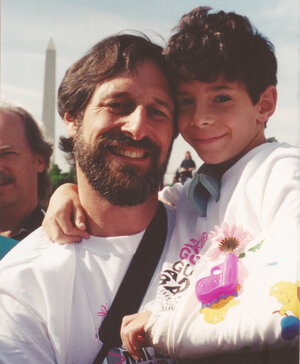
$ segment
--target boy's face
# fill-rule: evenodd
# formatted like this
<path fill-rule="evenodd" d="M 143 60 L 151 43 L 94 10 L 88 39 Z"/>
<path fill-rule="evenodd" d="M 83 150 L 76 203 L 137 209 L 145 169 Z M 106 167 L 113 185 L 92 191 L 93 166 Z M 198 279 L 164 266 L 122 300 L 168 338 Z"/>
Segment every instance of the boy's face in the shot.
<path fill-rule="evenodd" d="M 223 77 L 219 77 L 215 82 L 208 83 L 194 80 L 189 82 L 182 82 L 179 86 L 177 92 L 177 99 L 179 106 L 178 126 L 180 132 L 184 138 L 197 152 L 202 160 L 211 164 L 217 164 L 228 160 L 240 154 L 243 155 L 255 147 L 265 142 L 264 131 L 264 122 L 258 117 L 261 109 L 260 105 L 260 101 L 254 106 L 244 85 L 238 82 L 228 82 Z"/>

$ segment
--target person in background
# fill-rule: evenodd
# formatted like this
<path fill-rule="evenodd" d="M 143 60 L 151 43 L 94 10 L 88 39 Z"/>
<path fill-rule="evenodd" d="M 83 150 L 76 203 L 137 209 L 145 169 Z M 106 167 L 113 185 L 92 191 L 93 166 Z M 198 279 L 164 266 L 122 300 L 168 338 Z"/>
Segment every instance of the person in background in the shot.
<path fill-rule="evenodd" d="M 180 182 L 180 173 L 178 169 L 177 169 L 175 173 L 174 172 L 173 180 L 171 186 L 172 186 L 176 183 Z"/>
<path fill-rule="evenodd" d="M 41 207 L 46 205 L 51 187 L 51 181 L 48 172 L 51 157 L 53 149 L 51 144 L 47 141 L 37 123 L 29 113 L 21 107 L 9 104 L 0 104 L 0 240 L 0 259 L 4 256 L 10 248 L 40 226 L 44 217 L 44 212 Z"/>
<path fill-rule="evenodd" d="M 193 160 L 189 151 L 188 150 L 185 154 L 185 158 L 181 163 L 179 171 L 180 171 L 180 176 L 181 182 L 183 185 L 188 178 L 192 178 L 193 174 L 194 169 L 195 171 L 196 166 L 194 160 Z"/>

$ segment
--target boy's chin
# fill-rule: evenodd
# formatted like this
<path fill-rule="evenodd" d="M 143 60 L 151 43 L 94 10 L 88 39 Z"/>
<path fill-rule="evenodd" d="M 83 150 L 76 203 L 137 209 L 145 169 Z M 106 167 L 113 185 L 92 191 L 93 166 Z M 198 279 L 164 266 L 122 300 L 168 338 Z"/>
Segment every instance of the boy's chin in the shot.
<path fill-rule="evenodd" d="M 222 155 L 224 156 L 217 156 L 219 157 L 214 156 L 206 157 L 208 156 L 203 156 L 199 155 L 201 159 L 202 159 L 204 163 L 211 164 L 219 164 L 227 161 L 231 159 L 232 158 Z"/>

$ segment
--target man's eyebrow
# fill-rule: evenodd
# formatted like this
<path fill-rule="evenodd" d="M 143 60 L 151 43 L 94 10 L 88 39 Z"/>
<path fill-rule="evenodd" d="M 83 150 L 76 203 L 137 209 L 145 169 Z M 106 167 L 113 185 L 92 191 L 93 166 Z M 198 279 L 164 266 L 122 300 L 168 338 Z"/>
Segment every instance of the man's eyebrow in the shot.
<path fill-rule="evenodd" d="M 166 101 L 161 99 L 162 98 L 154 97 L 154 101 L 161 105 L 162 106 L 169 108 L 169 107 L 173 107 L 173 102 Z"/>
<path fill-rule="evenodd" d="M 114 91 L 110 93 L 106 96 L 109 98 L 110 97 L 125 97 L 130 96 L 130 93 L 128 92 L 124 92 L 126 91 L 122 92 Z"/>
<path fill-rule="evenodd" d="M 115 91 L 117 92 L 113 92 L 108 95 L 108 99 L 110 97 L 115 98 L 113 97 L 118 98 L 131 96 L 131 93 L 129 92 L 123 91 L 125 92 L 119 92 Z M 166 101 L 161 98 L 157 97 L 154 97 L 154 101 L 161 105 L 165 107 L 173 107 L 173 102 L 171 101 Z"/>
<path fill-rule="evenodd" d="M 14 148 L 11 146 L 0 146 L 0 151 L 10 150 Z"/>

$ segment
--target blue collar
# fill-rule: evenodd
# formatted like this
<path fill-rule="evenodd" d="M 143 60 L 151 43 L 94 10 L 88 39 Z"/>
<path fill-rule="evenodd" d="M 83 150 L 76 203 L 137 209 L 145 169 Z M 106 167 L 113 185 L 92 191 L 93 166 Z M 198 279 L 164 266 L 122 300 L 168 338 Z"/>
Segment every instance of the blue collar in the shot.
<path fill-rule="evenodd" d="M 239 154 L 231 159 L 222 163 L 218 164 L 209 164 L 205 163 L 201 165 L 201 166 L 193 178 L 188 188 L 187 193 L 188 198 L 196 210 L 202 217 L 206 217 L 207 203 L 209 198 L 212 197 L 216 202 L 219 200 L 220 196 L 221 181 L 223 174 L 241 158 L 244 154 Z M 265 142 L 277 142 L 276 138 L 268 138 Z"/>
<path fill-rule="evenodd" d="M 193 178 L 188 188 L 187 193 L 189 199 L 193 206 L 196 210 L 202 217 L 206 217 L 206 212 L 208 199 L 211 197 L 217 202 L 219 200 L 220 196 L 221 180 L 223 175 L 236 161 L 240 159 L 240 154 L 238 156 L 225 162 L 218 164 L 209 164 L 205 163 L 201 165 L 201 166 Z"/>

